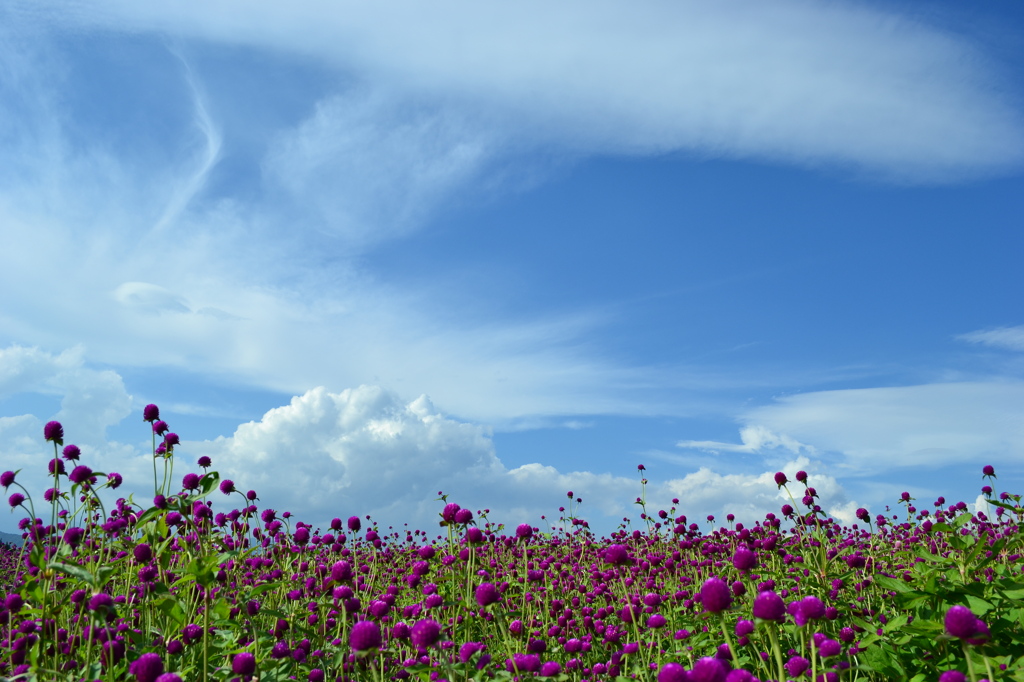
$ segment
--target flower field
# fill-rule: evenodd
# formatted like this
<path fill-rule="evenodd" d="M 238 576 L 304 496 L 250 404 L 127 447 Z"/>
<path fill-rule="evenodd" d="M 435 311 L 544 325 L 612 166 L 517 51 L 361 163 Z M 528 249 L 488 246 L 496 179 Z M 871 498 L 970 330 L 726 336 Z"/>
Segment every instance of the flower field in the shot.
<path fill-rule="evenodd" d="M 596 537 L 579 514 L 580 500 L 568 491 L 556 528 L 504 527 L 442 496 L 438 503 L 441 533 L 377 527 L 369 518 L 335 519 L 323 530 L 258 504 L 258 495 L 220 477 L 202 457 L 196 472 L 174 472 L 177 437 L 150 404 L 143 414 L 153 431 L 154 497 L 141 504 L 129 497 L 107 510 L 96 491 L 121 486 L 119 474 L 92 471 L 56 421 L 47 424 L 42 437 L 53 443 L 52 487 L 35 500 L 11 471 L 0 476 L 12 510 L 23 513 L 24 545 L 0 549 L 0 676 L 13 680 L 130 680 L 140 682 L 322 680 L 656 680 L 660 682 L 740 682 L 750 680 L 1024 680 L 1024 585 L 1020 495 L 994 491 L 995 469 L 983 467 L 983 490 L 996 514 L 972 513 L 964 503 L 918 502 L 905 492 L 897 502 L 898 513 L 858 511 L 859 523 L 844 525 L 825 515 L 808 474 L 776 474 L 776 482 L 791 502 L 753 525 L 701 526 L 686 517 L 678 499 L 670 509 L 651 509 L 639 498 L 640 528 L 621 527 L 609 537 Z"/>

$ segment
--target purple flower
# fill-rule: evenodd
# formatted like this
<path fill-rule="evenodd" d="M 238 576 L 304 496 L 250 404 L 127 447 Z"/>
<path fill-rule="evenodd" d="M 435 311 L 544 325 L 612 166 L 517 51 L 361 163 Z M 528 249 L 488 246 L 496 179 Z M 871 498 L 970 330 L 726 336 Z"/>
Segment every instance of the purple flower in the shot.
<path fill-rule="evenodd" d="M 807 659 L 800 656 L 794 656 L 786 662 L 785 667 L 791 676 L 796 677 L 801 676 L 804 672 L 810 668 L 811 664 Z"/>
<path fill-rule="evenodd" d="M 357 532 L 361 529 L 361 524 L 360 520 L 358 516 L 351 516 L 347 521 L 347 526 L 351 532 Z"/>
<path fill-rule="evenodd" d="M 431 619 L 425 619 L 418 622 L 412 627 L 411 634 L 411 641 L 413 645 L 421 649 L 425 649 L 430 647 L 436 643 L 440 635 L 441 628 L 438 622 Z"/>
<path fill-rule="evenodd" d="M 785 605 L 781 597 L 775 591 L 767 590 L 758 594 L 754 601 L 753 608 L 753 613 L 754 617 L 762 620 L 781 621 L 785 620 L 786 610 Z"/>
<path fill-rule="evenodd" d="M 63 461 L 59 459 L 55 458 L 50 460 L 48 464 L 48 470 L 49 474 L 54 475 L 56 470 L 57 474 L 64 475 L 65 473 L 65 469 Z"/>
<path fill-rule="evenodd" d="M 14 492 L 9 498 L 9 504 L 11 508 L 16 508 L 21 505 L 25 501 L 25 497 L 22 493 Z"/>
<path fill-rule="evenodd" d="M 108 484 L 111 489 L 116 489 L 123 483 L 123 478 L 118 472 L 112 472 L 107 475 Z"/>
<path fill-rule="evenodd" d="M 475 591 L 475 597 L 478 604 L 481 608 L 497 602 L 500 598 L 497 588 L 493 583 L 485 582 L 478 586 Z"/>
<path fill-rule="evenodd" d="M 379 627 L 375 622 L 366 620 L 355 623 L 350 631 L 349 642 L 351 648 L 357 652 L 380 648 L 382 641 L 382 637 Z"/>
<path fill-rule="evenodd" d="M 465 537 L 466 541 L 472 544 L 480 544 L 484 542 L 484 537 L 482 531 L 476 527 L 471 527 L 466 530 Z"/>
<path fill-rule="evenodd" d="M 788 479 L 784 472 L 777 472 L 774 476 L 775 482 L 780 488 L 788 483 Z"/>
<path fill-rule="evenodd" d="M 941 674 L 938 679 L 938 682 L 966 682 L 966 677 L 962 672 L 955 670 L 949 670 Z"/>
<path fill-rule="evenodd" d="M 665 626 L 667 622 L 664 616 L 660 614 L 652 614 L 648 619 L 646 624 L 648 628 L 653 629 L 657 629 Z"/>
<path fill-rule="evenodd" d="M 159 418 L 159 409 L 157 405 L 153 404 L 149 404 L 145 406 L 143 413 L 143 417 L 144 421 L 151 422 L 157 421 Z"/>
<path fill-rule="evenodd" d="M 59 445 L 63 445 L 64 432 L 61 424 L 56 421 L 49 421 L 44 427 L 44 436 L 46 441 L 52 441 Z"/>
<path fill-rule="evenodd" d="M 995 473 L 993 465 L 985 465 L 983 468 L 983 476 L 990 477 L 995 477 Z"/>
<path fill-rule="evenodd" d="M 336 582 L 345 582 L 350 581 L 353 575 L 351 565 L 346 561 L 339 561 L 332 566 L 331 573 L 331 579 Z"/>
<path fill-rule="evenodd" d="M 542 677 L 553 677 L 559 675 L 561 672 L 561 665 L 556 661 L 548 661 L 541 666 L 539 674 Z"/>
<path fill-rule="evenodd" d="M 164 445 L 169 449 L 176 445 L 178 445 L 180 442 L 179 436 L 175 433 L 167 433 L 164 437 Z"/>
<path fill-rule="evenodd" d="M 456 512 L 454 519 L 457 524 L 465 525 L 472 521 L 473 517 L 472 512 L 468 509 L 463 508 Z"/>
<path fill-rule="evenodd" d="M 63 448 L 62 455 L 67 461 L 76 461 L 79 459 L 81 452 L 78 446 L 73 444 L 69 444 Z"/>
<path fill-rule="evenodd" d="M 0 483 L 5 489 L 15 482 L 16 473 L 11 471 L 7 471 L 0 475 Z"/>
<path fill-rule="evenodd" d="M 630 558 L 626 547 L 619 544 L 612 544 L 603 551 L 603 558 L 605 563 L 613 565 L 624 565 L 630 563 Z"/>
<path fill-rule="evenodd" d="M 460 505 L 453 503 L 447 503 L 442 512 L 442 517 L 445 522 L 451 523 L 455 521 L 455 515 L 460 509 Z"/>
<path fill-rule="evenodd" d="M 181 677 L 176 673 L 171 672 L 169 673 L 165 673 L 157 678 L 155 682 L 182 682 Z"/>
<path fill-rule="evenodd" d="M 200 475 L 193 473 L 187 473 L 182 480 L 182 485 L 185 490 L 195 490 L 199 488 L 200 484 Z"/>
<path fill-rule="evenodd" d="M 145 653 L 129 666 L 129 673 L 135 675 L 137 682 L 156 682 L 157 678 L 164 673 L 164 668 L 162 660 L 159 654 L 153 653 Z"/>
<path fill-rule="evenodd" d="M 242 652 L 234 656 L 232 663 L 232 673 L 245 676 L 254 674 L 256 667 L 256 662 L 254 654 L 247 652 Z"/>
<path fill-rule="evenodd" d="M 690 678 L 689 674 L 683 666 L 677 663 L 667 663 L 660 668 L 657 677 L 657 682 L 688 682 Z"/>
<path fill-rule="evenodd" d="M 743 637 L 752 633 L 755 629 L 755 625 L 753 621 L 740 619 L 735 626 L 735 632 L 738 637 Z"/>
<path fill-rule="evenodd" d="M 154 433 L 159 436 L 163 436 L 169 429 L 169 427 L 167 423 L 163 421 L 157 421 L 151 425 Z"/>
<path fill-rule="evenodd" d="M 541 669 L 541 664 L 539 656 L 532 654 L 514 654 L 511 664 L 507 666 L 510 672 L 514 668 L 521 672 L 537 672 Z"/>
<path fill-rule="evenodd" d="M 945 629 L 948 634 L 959 639 L 969 639 L 977 633 L 977 618 L 969 608 L 959 605 L 955 605 L 950 608 L 945 615 L 944 622 Z"/>
<path fill-rule="evenodd" d="M 816 620 L 821 619 L 825 617 L 825 605 L 817 596 L 809 595 L 800 600 L 800 609 L 806 618 Z"/>
<path fill-rule="evenodd" d="M 79 465 L 74 468 L 69 476 L 69 478 L 73 483 L 80 484 L 88 482 L 93 474 L 92 470 L 87 466 L 83 465 Z"/>
<path fill-rule="evenodd" d="M 212 463 L 211 458 L 207 456 L 201 456 L 197 461 L 197 465 L 205 469 L 210 467 Z"/>
<path fill-rule="evenodd" d="M 470 661 L 473 655 L 480 651 L 482 651 L 486 648 L 484 644 L 477 642 L 466 642 L 460 647 L 459 654 L 459 658 L 462 663 L 466 663 Z"/>
<path fill-rule="evenodd" d="M 727 671 L 726 667 L 719 659 L 712 657 L 702 657 L 694 663 L 688 678 L 691 682 L 725 682 Z"/>
<path fill-rule="evenodd" d="M 842 646 L 840 642 L 832 639 L 824 639 L 818 647 L 819 653 L 822 658 L 826 658 L 839 655 L 842 650 Z"/>
<path fill-rule="evenodd" d="M 748 571 L 756 567 L 758 562 L 758 557 L 756 553 L 745 547 L 739 547 L 734 554 L 732 561 L 734 567 L 741 571 Z"/>
<path fill-rule="evenodd" d="M 228 495 L 235 491 L 235 487 L 233 482 L 229 479 L 224 479 L 220 484 L 219 489 L 223 494 Z"/>
<path fill-rule="evenodd" d="M 524 523 L 519 525 L 516 530 L 516 537 L 521 540 L 527 540 L 532 537 L 533 531 L 532 527 L 528 524 Z"/>
<path fill-rule="evenodd" d="M 77 548 L 85 534 L 85 529 L 78 527 L 72 527 L 66 529 L 63 535 L 63 542 L 73 548 Z"/>
<path fill-rule="evenodd" d="M 800 469 L 795 475 L 796 480 L 801 483 L 806 483 L 808 476 L 806 472 Z"/>
<path fill-rule="evenodd" d="M 91 611 L 101 611 L 112 610 L 114 607 L 114 602 L 112 597 L 108 594 L 102 592 L 92 596 L 88 602 L 88 609 Z"/>
<path fill-rule="evenodd" d="M 712 577 L 705 581 L 702 586 L 700 591 L 701 599 L 705 610 L 711 613 L 719 613 L 729 608 L 732 602 L 732 594 L 727 584 L 718 578 Z"/>

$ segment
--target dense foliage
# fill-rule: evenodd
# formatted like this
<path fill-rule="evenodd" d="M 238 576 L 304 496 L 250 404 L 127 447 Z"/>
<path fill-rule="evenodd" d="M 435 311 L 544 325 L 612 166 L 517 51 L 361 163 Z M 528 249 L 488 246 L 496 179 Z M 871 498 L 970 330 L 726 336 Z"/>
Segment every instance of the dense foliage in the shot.
<path fill-rule="evenodd" d="M 1024 680 L 1024 622 L 1020 496 L 981 488 L 997 513 L 991 517 L 939 498 L 932 509 L 919 509 L 905 492 L 901 514 L 856 513 L 862 524 L 843 525 L 823 513 L 807 473 L 775 475 L 780 489 L 801 497 L 748 528 L 736 522 L 704 532 L 674 508 L 650 512 L 639 497 L 641 529 L 622 526 L 608 538 L 597 538 L 579 515 L 580 499 L 569 492 L 557 528 L 517 527 L 513 533 L 441 496 L 443 534 L 378 528 L 369 518 L 336 519 L 323 531 L 271 509 L 258 509 L 256 494 L 219 477 L 206 457 L 172 489 L 176 437 L 150 404 L 143 415 L 153 428 L 154 499 L 145 505 L 123 498 L 108 512 L 96 491 L 121 485 L 119 474 L 91 471 L 75 445 L 64 446 L 61 424 L 47 423 L 43 436 L 55 446 L 43 520 L 13 471 L 0 476 L 13 510 L 25 510 L 23 546 L 0 550 L 0 675 L 19 680 L 123 680 L 177 682 L 184 680 L 463 680 L 504 679 L 709 681 L 778 680 Z M 230 512 L 213 512 L 225 500 L 238 503 Z M 982 475 L 994 482 L 995 470 L 986 465 Z"/>

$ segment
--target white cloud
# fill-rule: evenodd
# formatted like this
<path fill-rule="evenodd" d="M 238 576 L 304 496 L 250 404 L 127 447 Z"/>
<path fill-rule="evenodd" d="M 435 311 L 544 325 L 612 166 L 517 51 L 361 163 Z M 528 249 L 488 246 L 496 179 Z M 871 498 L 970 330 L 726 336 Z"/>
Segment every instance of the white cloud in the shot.
<path fill-rule="evenodd" d="M 876 475 L 881 471 L 914 467 L 932 468 L 950 464 L 974 462 L 981 458 L 997 461 L 1017 461 L 1024 449 L 1024 382 L 969 382 L 812 392 L 787 397 L 749 411 L 742 416 L 743 422 L 760 425 L 812 445 L 819 451 L 843 455 L 832 464 L 846 475 Z"/>
<path fill-rule="evenodd" d="M 796 471 L 803 470 L 809 474 L 808 482 L 819 495 L 818 503 L 825 512 L 844 522 L 851 522 L 856 506 L 834 477 L 823 473 L 824 465 L 822 461 L 813 461 L 805 457 L 799 457 L 784 464 L 777 469 L 754 474 L 742 473 L 718 473 L 705 466 L 679 479 L 667 480 L 660 488 L 663 496 L 679 498 L 681 512 L 687 514 L 689 523 L 699 523 L 703 528 L 707 514 L 714 514 L 716 527 L 725 523 L 727 514 L 734 513 L 737 521 L 750 524 L 755 520 L 761 520 L 769 511 L 779 516 L 782 504 L 792 503 L 785 490 L 779 488 L 774 480 L 775 471 L 781 470 L 794 482 L 789 485 L 797 503 L 796 508 L 802 510 L 803 485 L 795 482 Z"/>
<path fill-rule="evenodd" d="M 451 500 L 474 510 L 491 509 L 491 520 L 513 525 L 524 522 L 539 524 L 541 514 L 556 519 L 568 489 L 583 497 L 588 509 L 605 514 L 620 514 L 635 483 L 615 476 L 580 472 L 563 473 L 537 463 L 508 470 L 497 457 L 487 428 L 442 416 L 425 396 L 405 404 L 393 393 L 371 385 L 334 393 L 318 387 L 292 399 L 291 404 L 268 411 L 260 421 L 240 425 L 232 437 L 185 445 L 194 456 L 210 455 L 217 470 L 244 489 L 255 489 L 264 505 L 281 511 L 290 510 L 303 520 L 323 525 L 333 518 L 369 514 L 386 525 L 409 523 L 411 528 L 435 529 L 442 503 L 435 501 L 442 490 Z"/>
<path fill-rule="evenodd" d="M 979 330 L 958 336 L 958 339 L 971 343 L 1015 351 L 1024 351 L 1024 326 L 1017 326 L 1013 327 L 1001 327 L 984 330 Z"/>
<path fill-rule="evenodd" d="M 740 433 L 741 444 L 712 441 L 704 441 L 686 440 L 678 442 L 677 446 L 682 448 L 706 450 L 716 454 L 720 451 L 747 453 L 760 453 L 766 450 L 783 449 L 795 454 L 805 451 L 814 453 L 814 448 L 806 445 L 786 435 L 777 434 L 762 425 L 750 425 L 742 427 Z"/>
<path fill-rule="evenodd" d="M 33 13 L 51 22 L 196 37 L 222 44 L 243 44 L 304 54 L 409 95 L 439 97 L 503 121 L 503 126 L 592 153 L 660 153 L 682 149 L 713 156 L 761 157 L 807 164 L 838 162 L 905 179 L 944 179 L 1020 163 L 1024 149 L 1020 117 L 1002 97 L 996 70 L 967 40 L 900 15 L 853 3 L 823 3 L 795 0 L 723 6 L 697 2 L 652 1 L 629 7 L 610 2 L 521 3 L 498 5 L 453 1 L 432 4 L 352 2 L 343 7 L 316 1 L 288 4 L 228 0 L 149 5 L 121 2 L 31 3 Z"/>

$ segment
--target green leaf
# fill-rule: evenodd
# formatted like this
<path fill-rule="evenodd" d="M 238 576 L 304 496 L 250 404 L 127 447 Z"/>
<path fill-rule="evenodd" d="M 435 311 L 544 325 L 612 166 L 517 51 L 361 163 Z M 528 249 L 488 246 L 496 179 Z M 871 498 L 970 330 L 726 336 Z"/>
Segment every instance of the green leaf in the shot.
<path fill-rule="evenodd" d="M 83 567 L 72 564 L 66 564 L 62 562 L 53 561 L 48 564 L 47 567 L 80 580 L 95 589 L 99 589 L 97 582 L 92 573 Z"/>

